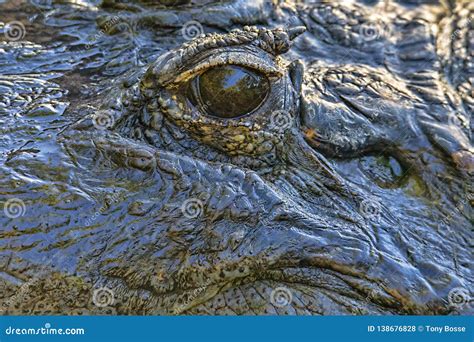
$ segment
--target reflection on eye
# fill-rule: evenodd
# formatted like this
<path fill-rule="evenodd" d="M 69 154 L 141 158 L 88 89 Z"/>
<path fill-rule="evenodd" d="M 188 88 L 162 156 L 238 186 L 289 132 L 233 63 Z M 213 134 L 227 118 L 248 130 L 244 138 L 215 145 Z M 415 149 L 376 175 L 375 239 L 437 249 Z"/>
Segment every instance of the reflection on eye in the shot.
<path fill-rule="evenodd" d="M 193 99 L 208 115 L 220 118 L 236 118 L 250 113 L 257 109 L 263 102 L 266 98 L 270 88 L 268 78 L 255 71 L 242 67 L 234 65 L 229 65 L 225 66 L 221 66 L 210 69 L 194 79 L 192 83 Z"/>

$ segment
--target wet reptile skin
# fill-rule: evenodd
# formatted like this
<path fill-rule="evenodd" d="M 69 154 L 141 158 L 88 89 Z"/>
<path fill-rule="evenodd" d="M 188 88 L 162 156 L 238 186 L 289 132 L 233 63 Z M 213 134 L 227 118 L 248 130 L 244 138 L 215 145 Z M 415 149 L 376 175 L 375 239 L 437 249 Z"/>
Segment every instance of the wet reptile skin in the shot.
<path fill-rule="evenodd" d="M 55 42 L 4 42 L 5 63 L 0 65 L 0 85 L 7 90 L 1 113 L 5 125 L 3 135 L 16 134 L 2 142 L 1 196 L 21 198 L 26 205 L 26 214 L 16 219 L 0 216 L 1 308 L 8 314 L 258 314 L 443 314 L 472 312 L 470 305 L 452 305 L 452 290 L 472 288 L 472 173 L 474 169 L 471 118 L 474 111 L 473 26 L 474 4 L 469 1 L 448 2 L 372 1 L 349 2 L 193 1 L 133 2 L 105 1 L 101 4 L 75 4 L 24 5 L 42 16 L 36 25 L 58 29 Z M 209 69 L 232 65 L 244 68 L 267 80 L 270 88 L 262 104 L 246 115 L 219 119 L 190 97 L 190 86 Z M 188 40 L 185 30 L 190 24 L 202 29 L 204 34 Z M 106 305 L 97 305 L 97 289 L 106 290 Z M 275 292 L 291 297 L 285 306 L 275 302 Z M 37 107 L 49 106 L 51 113 L 45 114 Z"/>

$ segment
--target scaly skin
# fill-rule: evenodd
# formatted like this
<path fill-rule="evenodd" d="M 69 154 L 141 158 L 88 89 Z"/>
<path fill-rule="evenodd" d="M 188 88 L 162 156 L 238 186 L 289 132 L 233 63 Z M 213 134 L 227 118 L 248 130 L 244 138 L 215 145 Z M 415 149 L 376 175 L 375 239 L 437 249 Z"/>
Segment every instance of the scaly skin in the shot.
<path fill-rule="evenodd" d="M 242 27 L 227 33 L 210 33 L 165 52 L 143 67 L 137 67 L 90 104 L 92 113 L 62 131 L 58 139 L 65 152 L 62 165 L 70 171 L 72 203 L 81 209 L 73 221 L 46 232 L 45 243 L 34 244 L 8 259 L 8 273 L 27 282 L 28 300 L 7 299 L 8 313 L 70 313 L 169 314 L 440 314 L 469 311 L 469 306 L 454 307 L 448 303 L 448 293 L 454 288 L 469 288 L 472 278 L 468 241 L 471 227 L 468 214 L 471 191 L 465 189 L 472 171 L 472 147 L 469 130 L 461 123 L 472 115 L 469 93 L 447 83 L 442 65 L 436 62 L 438 48 L 427 32 L 428 22 L 441 15 L 437 9 L 409 11 L 393 3 L 393 12 L 374 21 L 378 37 L 366 37 L 370 7 L 357 4 L 284 4 L 277 6 L 265 1 L 233 1 L 183 12 L 178 8 L 151 7 L 149 12 L 130 15 L 129 20 L 146 24 L 180 26 L 180 20 L 201 18 L 200 22 L 220 28 L 259 23 L 267 17 L 266 28 Z M 188 100 L 187 86 L 196 76 L 213 67 L 230 64 L 244 66 L 267 77 L 271 89 L 263 105 L 250 114 L 236 119 L 221 119 L 209 116 Z M 100 214 L 92 220 L 81 189 L 113 189 Z M 106 308 L 97 307 L 88 294 L 101 287 L 112 289 L 116 300 Z M 35 279 L 35 262 L 54 259 L 54 267 Z M 4 233 L 8 251 L 25 236 Z M 275 294 L 291 294 L 291 302 L 284 306 L 275 301 Z M 46 290 L 58 278 L 57 293 Z M 376 162 L 377 156 L 385 156 L 388 166 Z M 104 130 L 98 122 L 104 119 L 112 124 Z M 204 9 L 222 14 L 206 18 Z M 107 7 L 126 6 L 117 2 L 106 2 Z M 65 298 L 60 305 L 53 305 L 54 298 Z M 177 12 L 186 17 L 162 15 Z M 425 11 L 435 18 L 422 18 Z M 452 11 L 460 13 L 461 4 Z"/>

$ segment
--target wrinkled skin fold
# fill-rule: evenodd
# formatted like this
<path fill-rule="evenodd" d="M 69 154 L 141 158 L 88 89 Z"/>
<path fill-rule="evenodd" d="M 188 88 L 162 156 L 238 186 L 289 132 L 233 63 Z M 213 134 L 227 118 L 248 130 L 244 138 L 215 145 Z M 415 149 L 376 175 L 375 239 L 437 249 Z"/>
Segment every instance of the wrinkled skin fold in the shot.
<path fill-rule="evenodd" d="M 470 124 L 473 111 L 472 74 L 468 57 L 473 51 L 467 36 L 473 33 L 471 3 L 460 1 L 447 9 L 440 4 L 411 5 L 391 1 L 386 9 L 380 4 L 322 2 L 313 4 L 261 1 L 126 3 L 105 0 L 101 5 L 76 8 L 78 18 L 96 22 L 95 41 L 76 36 L 79 49 L 69 61 L 69 72 L 84 84 L 81 92 L 64 79 L 64 59 L 45 59 L 54 47 L 6 43 L 7 63 L 13 63 L 21 51 L 34 50 L 30 65 L 50 76 L 43 79 L 21 64 L 0 78 L 7 90 L 1 114 L 17 142 L 2 140 L 1 195 L 23 199 L 26 215 L 0 218 L 4 229 L 0 232 L 2 307 L 6 314 L 201 314 L 218 315 L 251 314 L 447 314 L 472 312 L 470 305 L 452 305 L 452 290 L 472 288 L 472 259 L 470 254 L 473 156 Z M 48 14 L 76 32 L 88 32 L 71 13 L 74 4 L 52 5 Z M 248 114 L 225 104 L 228 95 L 258 97 L 258 101 L 246 101 Z M 184 29 L 190 21 L 199 23 L 206 34 L 188 40 Z M 213 83 L 203 76 L 210 70 L 220 82 Z M 74 73 L 82 63 L 88 72 Z M 26 105 L 17 99 L 29 95 Z M 209 84 L 216 89 L 200 89 Z M 52 25 L 45 17 L 43 25 Z"/>

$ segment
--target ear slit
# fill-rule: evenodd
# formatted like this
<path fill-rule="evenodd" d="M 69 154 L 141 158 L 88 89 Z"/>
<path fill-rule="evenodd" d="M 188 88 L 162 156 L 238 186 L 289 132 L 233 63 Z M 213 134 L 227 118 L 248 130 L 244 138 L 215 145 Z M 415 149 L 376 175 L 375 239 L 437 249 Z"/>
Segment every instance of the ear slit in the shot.
<path fill-rule="evenodd" d="M 304 77 L 304 66 L 301 60 L 295 60 L 290 64 L 289 69 L 289 75 L 292 82 L 294 88 L 298 95 L 299 96 L 301 95 L 303 79 Z"/>

